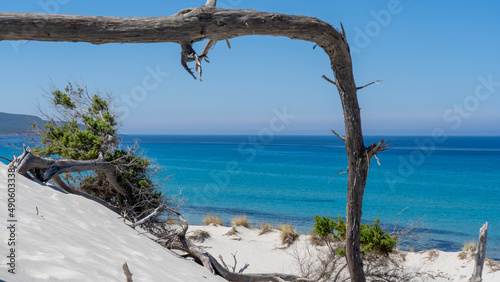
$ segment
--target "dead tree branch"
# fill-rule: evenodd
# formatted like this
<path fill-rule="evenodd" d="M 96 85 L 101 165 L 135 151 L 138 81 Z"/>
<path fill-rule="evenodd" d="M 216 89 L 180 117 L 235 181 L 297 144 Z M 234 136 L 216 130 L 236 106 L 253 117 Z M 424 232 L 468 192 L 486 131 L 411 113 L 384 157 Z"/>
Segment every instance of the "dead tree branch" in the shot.
<path fill-rule="evenodd" d="M 247 268 L 250 266 L 247 262 L 238 272 L 239 273 L 243 273 L 246 269 Z"/>
<path fill-rule="evenodd" d="M 377 80 L 372 82 L 371 82 L 363 86 L 359 87 L 357 87 L 357 90 L 359 90 L 371 85 L 374 84 L 381 86 L 381 84 L 377 83 L 382 81 L 384 80 Z"/>
<path fill-rule="evenodd" d="M 333 133 L 335 135 L 343 141 L 345 142 L 345 138 L 336 132 L 332 129 L 330 129 Z"/>
<path fill-rule="evenodd" d="M 206 58 L 208 52 L 217 41 L 224 40 L 230 45 L 227 40 L 231 38 L 248 35 L 261 35 L 284 36 L 294 39 L 300 39 L 315 42 L 323 48 L 334 48 L 332 39 L 340 40 L 340 34 L 328 24 L 316 19 L 303 16 L 295 16 L 247 10 L 236 10 L 215 8 L 216 0 L 208 0 L 204 6 L 186 9 L 171 16 L 151 18 L 130 18 L 106 17 L 17 13 L 0 13 L 0 24 L 2 28 L 0 35 L 0 40 L 25 40 L 50 41 L 88 42 L 94 44 L 117 43 L 138 43 L 169 42 L 180 43 L 182 48 L 181 63 L 186 70 L 194 77 L 194 73 L 186 64 L 194 61 L 197 72 L 201 74 L 201 59 Z M 199 55 L 192 49 L 192 44 L 206 39 L 210 39 L 203 52 Z M 297 28 L 290 29 L 290 25 Z"/>
<path fill-rule="evenodd" d="M 392 141 L 393 140 L 386 142 L 383 138 L 379 143 L 375 144 L 376 143 L 372 143 L 367 149 L 368 158 L 370 159 L 374 156 L 379 152 L 387 151 L 395 146 L 389 146 Z"/>
<path fill-rule="evenodd" d="M 129 269 L 127 263 L 125 262 L 122 267 L 125 275 L 126 277 L 126 281 L 129 282 L 133 282 L 132 278 L 132 274 Z"/>
<path fill-rule="evenodd" d="M 157 214 L 161 209 L 165 207 L 165 206 L 166 205 L 162 204 L 156 208 L 152 213 L 140 220 L 136 222 L 131 225 L 132 228 L 136 228 L 135 227 L 145 223 L 145 222 L 149 220 Z"/>
<path fill-rule="evenodd" d="M 198 70 L 199 58 L 192 46 L 192 43 L 182 43 L 181 46 L 182 50 L 181 55 L 181 64 L 188 73 L 195 79 L 197 79 L 192 70 L 188 67 L 187 63 L 189 62 L 196 61 L 196 70 Z"/>
<path fill-rule="evenodd" d="M 311 17 L 262 12 L 251 10 L 222 9 L 214 7 L 216 1 L 207 1 L 207 6 L 185 9 L 173 15 L 165 17 L 139 18 L 102 17 L 90 16 L 19 13 L 0 13 L 0 40 L 17 40 L 86 42 L 94 44 L 117 43 L 146 43 L 169 42 L 181 44 L 182 48 L 181 64 L 195 78 L 194 74 L 186 64 L 195 61 L 197 71 L 201 75 L 201 59 L 192 48 L 193 43 L 208 39 L 217 41 L 251 35 L 281 36 L 313 42 L 323 49 L 329 57 L 330 63 L 335 80 L 331 80 L 337 88 L 342 104 L 345 127 L 345 139 L 348 167 L 346 257 L 352 281 L 365 281 L 359 241 L 360 237 L 359 231 L 362 212 L 362 201 L 371 157 L 384 149 L 382 145 L 376 148 L 366 148 L 363 139 L 360 110 L 357 98 L 357 88 L 355 83 L 349 46 L 343 26 L 341 31 L 333 28 L 331 24 Z"/>
<path fill-rule="evenodd" d="M 343 174 L 347 174 L 347 168 L 344 168 L 342 169 L 333 176 L 329 181 L 330 182 L 338 176 L 338 175 Z"/>
<path fill-rule="evenodd" d="M 393 230 L 391 233 L 391 236 L 397 236 L 398 238 L 402 237 L 409 240 L 416 241 L 418 241 L 427 235 L 421 232 L 417 232 L 418 229 L 420 229 L 424 228 L 424 223 L 425 217 L 419 218 L 409 223 L 406 227 L 402 228 L 399 227 L 399 215 L 409 208 L 407 207 L 397 213 L 396 219 Z"/>
<path fill-rule="evenodd" d="M 104 160 L 100 159 L 85 161 L 65 159 L 59 159 L 43 158 L 32 153 L 27 148 L 20 157 L 15 158 L 11 164 L 12 167 L 20 174 L 26 176 L 28 172 L 37 169 L 37 179 L 43 182 L 47 182 L 55 176 L 62 173 L 75 172 L 80 172 L 94 170 L 102 171 L 106 176 L 111 186 L 119 193 L 123 195 L 127 195 L 125 191 L 117 182 L 112 165 Z"/>
<path fill-rule="evenodd" d="M 336 81 L 332 80 L 325 75 L 323 75 L 322 78 L 323 78 L 328 82 L 332 84 L 337 85 Z"/>
<path fill-rule="evenodd" d="M 202 52 L 202 55 L 201 53 L 200 58 L 205 59 L 205 61 L 209 62 L 209 60 L 207 58 L 209 51 L 214 47 L 217 42 L 216 40 L 209 40 L 207 44 Z"/>
<path fill-rule="evenodd" d="M 207 0 L 206 4 L 204 5 L 207 7 L 215 7 L 216 5 L 217 0 Z"/>
<path fill-rule="evenodd" d="M 9 162 L 9 163 L 13 161 L 2 156 L 0 156 L 0 158 L 5 160 Z"/>

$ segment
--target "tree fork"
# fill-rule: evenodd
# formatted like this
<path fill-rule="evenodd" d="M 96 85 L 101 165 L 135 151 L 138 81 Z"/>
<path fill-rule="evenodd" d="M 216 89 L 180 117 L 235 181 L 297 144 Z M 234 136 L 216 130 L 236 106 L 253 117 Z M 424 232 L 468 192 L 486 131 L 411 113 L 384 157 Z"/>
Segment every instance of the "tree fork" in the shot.
<path fill-rule="evenodd" d="M 357 93 L 358 88 L 355 83 L 350 52 L 343 27 L 340 31 L 334 28 L 328 23 L 312 17 L 263 12 L 250 10 L 223 9 L 210 6 L 185 9 L 173 15 L 162 17 L 133 18 L 24 13 L 0 13 L 0 40 L 18 40 L 84 42 L 95 44 L 116 43 L 147 43 L 170 42 L 181 44 L 190 44 L 207 39 L 215 41 L 250 35 L 259 35 L 280 36 L 313 42 L 322 48 L 329 57 L 337 88 L 342 102 L 345 125 L 345 141 L 348 160 L 348 196 L 346 213 L 348 225 L 346 244 L 346 254 L 352 281 L 365 281 L 362 265 L 359 240 L 359 230 L 362 213 L 362 201 L 368 173 L 370 160 L 382 148 L 366 148 L 364 144 L 361 123 L 360 109 L 358 104 Z"/>

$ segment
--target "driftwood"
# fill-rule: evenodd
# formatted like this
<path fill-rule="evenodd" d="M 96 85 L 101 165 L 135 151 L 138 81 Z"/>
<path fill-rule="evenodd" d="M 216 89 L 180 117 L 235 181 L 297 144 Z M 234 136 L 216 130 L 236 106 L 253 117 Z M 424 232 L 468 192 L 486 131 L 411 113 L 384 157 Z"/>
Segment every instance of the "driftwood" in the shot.
<path fill-rule="evenodd" d="M 256 274 L 245 274 L 238 272 L 232 271 L 222 265 L 210 254 L 202 248 L 195 245 L 186 238 L 186 233 L 188 229 L 189 225 L 187 221 L 183 219 L 180 213 L 170 209 L 170 211 L 176 214 L 183 223 L 181 231 L 177 232 L 175 236 L 164 239 L 155 240 L 160 244 L 171 250 L 178 250 L 186 253 L 214 274 L 217 274 L 230 281 L 244 282 L 259 281 L 309 281 L 306 279 L 300 278 L 294 275 L 276 273 Z"/>
<path fill-rule="evenodd" d="M 122 267 L 123 270 L 126 277 L 126 281 L 129 282 L 133 282 L 132 278 L 132 274 L 129 269 L 128 266 L 129 265 L 125 262 Z"/>
<path fill-rule="evenodd" d="M 131 225 L 132 228 L 136 228 L 135 227 L 145 223 L 147 221 L 157 214 L 161 209 L 165 207 L 165 206 L 166 205 L 162 204 L 156 208 L 152 213 L 140 220 L 136 222 Z"/>
<path fill-rule="evenodd" d="M 236 252 L 235 254 L 231 254 L 233 258 L 234 262 L 234 265 L 232 267 L 232 272 L 236 272 L 237 261 L 236 256 Z M 229 269 L 229 268 L 225 262 L 222 256 L 220 255 L 219 254 L 219 258 L 221 262 L 225 269 Z M 247 263 L 237 272 L 239 273 L 243 273 L 250 265 Z"/>
<path fill-rule="evenodd" d="M 219 9 L 215 7 L 216 0 L 208 0 L 205 6 L 185 9 L 171 16 L 143 18 L 131 18 L 88 16 L 22 13 L 0 13 L 0 40 L 21 40 L 87 42 L 94 44 L 117 43 L 140 43 L 173 42 L 181 45 L 181 63 L 188 72 L 195 77 L 187 64 L 194 61 L 196 70 L 201 77 L 201 62 L 215 42 L 242 36 L 255 35 L 281 36 L 313 42 L 324 50 L 329 57 L 335 80 L 328 79 L 338 90 L 342 104 L 345 126 L 345 137 L 338 135 L 345 142 L 348 161 L 348 172 L 346 256 L 352 281 L 365 281 L 360 250 L 359 231 L 362 212 L 362 201 L 371 159 L 379 152 L 388 149 L 384 141 L 365 147 L 363 139 L 360 110 L 357 97 L 357 90 L 366 86 L 357 87 L 354 78 L 350 50 L 343 27 L 339 30 L 333 28 L 331 24 L 312 17 L 263 12 L 251 10 Z M 204 52 L 199 56 L 193 48 L 193 43 L 203 40 L 210 40 Z"/>
<path fill-rule="evenodd" d="M 481 227 L 480 231 L 477 249 L 475 256 L 475 263 L 473 272 L 471 280 L 473 282 L 481 282 L 482 280 L 482 273 L 484 264 L 485 256 L 486 249 L 487 239 L 488 221 Z"/>
<path fill-rule="evenodd" d="M 11 167 L 15 168 L 16 172 L 27 177 L 28 172 L 36 170 L 36 178 L 42 182 L 46 182 L 50 180 L 54 177 L 62 173 L 75 172 L 80 172 L 94 170 L 102 171 L 106 176 L 111 186 L 119 193 L 126 196 L 125 190 L 120 185 L 116 179 L 113 166 L 108 162 L 101 158 L 94 160 L 83 161 L 67 159 L 58 159 L 44 158 L 36 155 L 30 152 L 28 147 L 26 148 L 21 156 L 15 158 L 11 164 Z"/>
<path fill-rule="evenodd" d="M 117 191 L 121 193 L 125 193 L 123 189 L 117 182 L 113 172 L 113 168 L 106 162 L 102 160 L 88 161 L 64 160 L 58 160 L 47 158 L 43 158 L 30 152 L 28 148 L 25 145 L 23 154 L 18 157 L 14 156 L 13 160 L 9 166 L 15 169 L 15 171 L 24 176 L 30 177 L 29 172 L 33 173 L 36 179 L 42 182 L 46 182 L 52 180 L 57 187 L 69 193 L 81 196 L 100 204 L 116 213 L 120 213 L 118 207 L 114 206 L 107 202 L 101 199 L 74 188 L 64 182 L 60 177 L 60 173 L 71 172 L 79 172 L 91 170 L 107 170 L 106 177 L 107 175 L 108 180 Z"/>

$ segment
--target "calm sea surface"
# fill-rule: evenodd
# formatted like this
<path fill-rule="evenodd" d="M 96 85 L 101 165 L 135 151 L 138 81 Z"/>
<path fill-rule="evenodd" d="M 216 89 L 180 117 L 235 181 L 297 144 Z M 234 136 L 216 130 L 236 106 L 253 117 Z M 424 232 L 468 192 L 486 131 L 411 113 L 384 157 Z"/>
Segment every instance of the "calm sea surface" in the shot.
<path fill-rule="evenodd" d="M 303 233 L 309 233 L 313 228 L 315 214 L 335 217 L 339 215 L 345 217 L 347 180 L 347 174 L 335 175 L 347 166 L 344 143 L 334 136 L 143 136 L 122 136 L 123 143 L 131 143 L 138 139 L 147 156 L 155 159 L 165 169 L 162 176 L 171 176 L 165 188 L 174 194 L 180 191 L 185 201 L 182 212 L 192 224 L 200 224 L 204 215 L 211 212 L 219 215 L 228 223 L 233 215 L 247 214 L 251 222 L 291 223 Z M 380 167 L 374 158 L 371 165 L 363 203 L 363 222 L 371 222 L 378 216 L 385 228 L 392 231 L 399 211 L 399 224 L 405 226 L 416 220 L 424 218 L 424 227 L 417 231 L 427 235 L 420 242 L 406 241 L 400 247 L 420 249 L 437 248 L 447 251 L 459 251 L 464 241 L 477 240 L 479 229 L 485 221 L 489 222 L 487 256 L 500 260 L 500 137 L 449 137 L 445 140 L 422 136 L 411 137 L 405 136 L 384 137 L 368 136 L 365 143 L 377 142 L 383 138 L 391 140 L 397 146 L 386 152 L 379 153 Z M 10 142 L 24 142 L 24 137 L 4 137 L 0 142 L 0 155 L 9 156 L 15 152 L 4 146 Z"/>

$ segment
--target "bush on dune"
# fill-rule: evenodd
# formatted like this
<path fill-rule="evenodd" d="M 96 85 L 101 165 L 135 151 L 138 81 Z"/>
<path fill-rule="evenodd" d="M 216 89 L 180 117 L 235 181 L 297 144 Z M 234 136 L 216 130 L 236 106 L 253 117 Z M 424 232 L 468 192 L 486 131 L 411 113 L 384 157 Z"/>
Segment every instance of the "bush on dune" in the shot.
<path fill-rule="evenodd" d="M 40 111 L 47 121 L 44 125 L 33 124 L 34 133 L 41 138 L 25 157 L 37 158 L 38 162 L 34 161 L 29 172 L 37 179 L 43 182 L 51 180 L 61 189 L 78 194 L 82 193 L 119 213 L 132 222 L 136 222 L 152 214 L 151 220 L 162 221 L 176 205 L 176 198 L 168 196 L 163 187 L 163 180 L 158 177 L 162 168 L 141 152 L 137 143 L 130 147 L 122 144 L 118 131 L 121 122 L 115 110 L 114 101 L 110 95 L 104 95 L 98 91 L 90 93 L 85 85 L 69 83 L 63 90 L 53 86 L 50 92 L 46 93 L 47 106 L 39 106 Z M 63 167 L 65 173 L 51 173 Z M 37 164 L 43 162 L 48 168 Z M 56 164 L 65 161 L 64 166 Z"/>
<path fill-rule="evenodd" d="M 379 225 L 380 219 L 376 218 L 373 224 L 361 224 L 360 229 L 360 241 L 362 249 L 362 253 L 365 255 L 372 252 L 383 255 L 387 255 L 392 252 L 398 241 L 396 237 L 391 236 L 389 232 L 383 230 Z M 325 217 L 315 216 L 315 228 L 313 232 L 325 240 L 331 240 L 339 242 L 345 240 L 347 226 L 340 216 L 338 216 L 338 221 Z M 341 255 L 345 254 L 345 249 L 338 249 L 337 254 Z"/>

